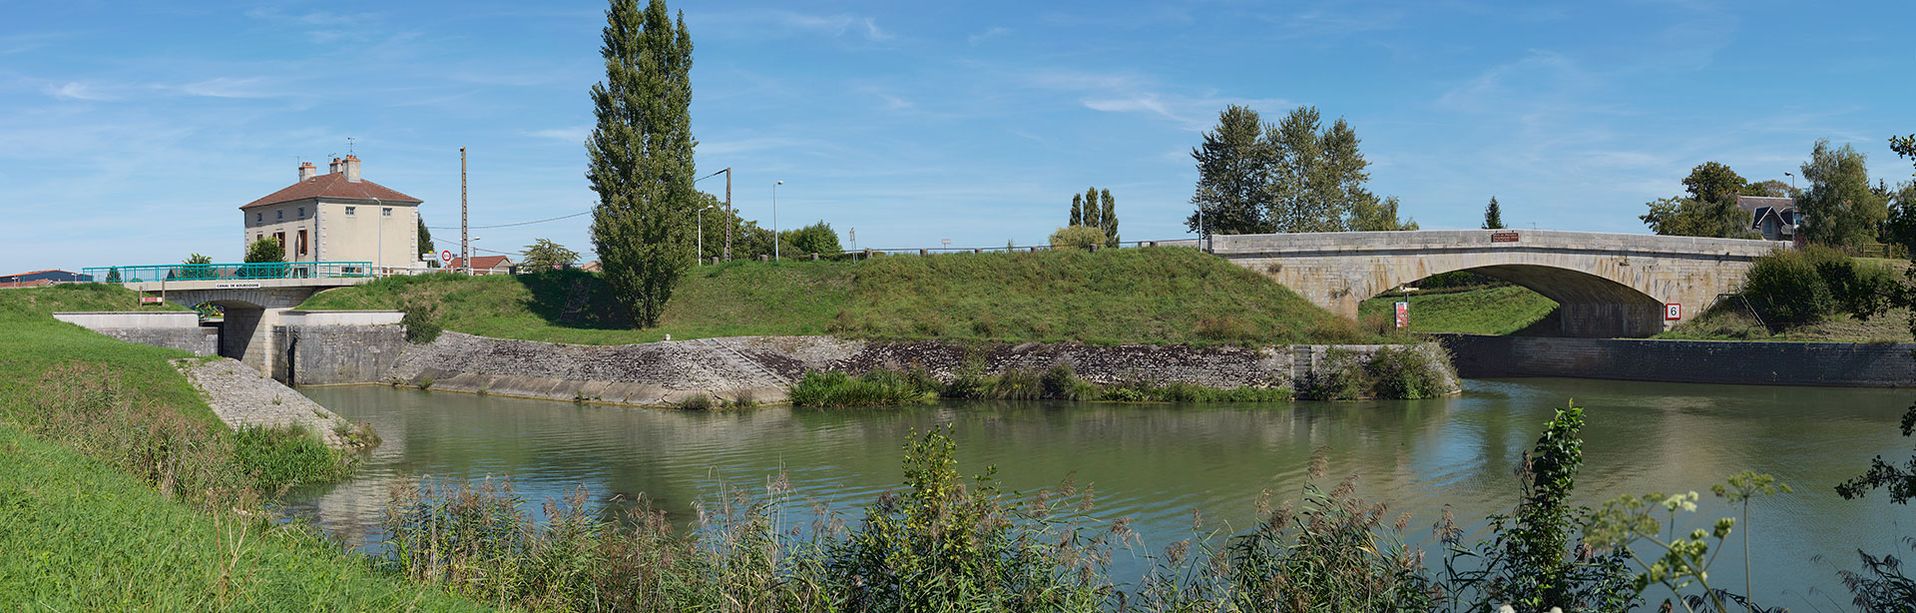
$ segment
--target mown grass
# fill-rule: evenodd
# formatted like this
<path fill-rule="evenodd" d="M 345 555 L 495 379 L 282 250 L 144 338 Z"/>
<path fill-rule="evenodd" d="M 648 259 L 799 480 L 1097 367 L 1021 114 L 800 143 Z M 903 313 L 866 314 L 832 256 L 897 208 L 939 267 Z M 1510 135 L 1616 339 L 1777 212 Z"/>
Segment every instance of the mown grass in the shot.
<path fill-rule="evenodd" d="M 1548 298 L 1524 287 L 1513 285 L 1497 285 L 1452 291 L 1416 293 L 1408 298 L 1410 331 L 1416 333 L 1452 333 L 1494 335 L 1507 335 L 1521 330 L 1548 316 L 1558 305 Z M 1405 298 L 1393 295 L 1376 297 L 1362 302 L 1359 307 L 1360 321 L 1389 321 L 1393 316 L 1394 303 Z"/>
<path fill-rule="evenodd" d="M 186 356 L 183 352 L 120 342 L 50 318 L 51 311 L 124 310 L 137 299 L 131 291 L 107 286 L 58 286 L 49 288 L 0 291 L 0 471 L 0 571 L 0 610 L 191 610 L 457 608 L 464 606 L 436 589 L 422 589 L 374 572 L 364 561 L 346 556 L 302 527 L 273 527 L 261 501 L 291 486 L 335 478 L 345 473 L 350 458 L 320 444 L 313 433 L 295 430 L 229 430 L 167 360 Z"/>
<path fill-rule="evenodd" d="M 862 338 L 1173 344 L 1280 344 L 1298 342 L 1359 342 L 1373 337 L 1256 273 L 1190 249 L 1148 248 L 1116 250 L 880 257 L 858 262 L 736 262 L 694 269 L 676 289 L 657 328 L 633 330 L 599 276 L 575 271 L 514 277 L 465 277 L 446 275 L 386 279 L 368 285 L 323 291 L 301 306 L 311 309 L 430 309 L 445 329 L 491 337 L 589 344 L 612 344 L 723 336 L 834 334 Z"/>

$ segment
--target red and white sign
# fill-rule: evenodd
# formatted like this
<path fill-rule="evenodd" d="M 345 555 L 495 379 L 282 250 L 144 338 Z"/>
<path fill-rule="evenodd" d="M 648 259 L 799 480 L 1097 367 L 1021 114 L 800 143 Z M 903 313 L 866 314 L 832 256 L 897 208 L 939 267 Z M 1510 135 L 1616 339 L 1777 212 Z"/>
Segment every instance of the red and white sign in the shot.
<path fill-rule="evenodd" d="M 454 256 L 450 250 L 442 250 L 439 255 L 443 265 L 444 264 L 450 264 Z"/>
<path fill-rule="evenodd" d="M 1665 303 L 1665 313 L 1664 317 L 1666 321 L 1674 321 L 1682 319 L 1682 308 L 1680 303 Z"/>
<path fill-rule="evenodd" d="M 1395 317 L 1395 327 L 1398 329 L 1407 329 L 1409 324 L 1408 315 L 1408 301 L 1399 301 L 1394 303 Z"/>
<path fill-rule="evenodd" d="M 159 296 L 145 296 L 141 296 L 141 304 L 161 304 L 164 300 Z"/>

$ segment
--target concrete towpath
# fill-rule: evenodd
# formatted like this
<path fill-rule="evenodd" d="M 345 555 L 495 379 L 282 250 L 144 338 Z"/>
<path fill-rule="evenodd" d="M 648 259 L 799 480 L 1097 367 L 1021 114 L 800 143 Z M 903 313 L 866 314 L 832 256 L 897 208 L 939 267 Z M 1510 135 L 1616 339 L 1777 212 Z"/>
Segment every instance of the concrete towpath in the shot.
<path fill-rule="evenodd" d="M 353 426 L 350 422 L 288 387 L 235 360 L 228 358 L 211 359 L 187 358 L 172 362 L 203 395 L 216 415 L 233 429 L 251 426 L 263 427 L 302 426 L 311 430 L 330 446 L 339 447 L 347 446 L 349 442 L 339 434 Z"/>

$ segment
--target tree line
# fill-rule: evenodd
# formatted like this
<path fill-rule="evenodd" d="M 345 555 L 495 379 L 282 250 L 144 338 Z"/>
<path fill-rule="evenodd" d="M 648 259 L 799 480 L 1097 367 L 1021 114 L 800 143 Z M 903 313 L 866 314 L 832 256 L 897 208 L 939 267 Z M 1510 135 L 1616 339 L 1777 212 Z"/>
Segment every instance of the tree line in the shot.
<path fill-rule="evenodd" d="M 1799 231 L 1807 242 L 1856 252 L 1870 250 L 1877 244 L 1916 246 L 1916 181 L 1907 181 L 1893 187 L 1883 180 L 1870 184 L 1866 156 L 1849 145 L 1833 146 L 1827 138 L 1815 142 L 1808 160 L 1799 166 L 1800 176 L 1808 184 L 1802 190 L 1780 180 L 1749 181 L 1725 164 L 1710 160 L 1695 166 L 1684 180 L 1685 194 L 1651 200 L 1640 219 L 1656 234 L 1729 238 L 1760 238 L 1751 212 L 1738 207 L 1739 196 L 1789 197 L 1798 213 Z M 1891 146 L 1900 156 L 1916 155 L 1916 146 L 1905 137 L 1892 137 Z"/>

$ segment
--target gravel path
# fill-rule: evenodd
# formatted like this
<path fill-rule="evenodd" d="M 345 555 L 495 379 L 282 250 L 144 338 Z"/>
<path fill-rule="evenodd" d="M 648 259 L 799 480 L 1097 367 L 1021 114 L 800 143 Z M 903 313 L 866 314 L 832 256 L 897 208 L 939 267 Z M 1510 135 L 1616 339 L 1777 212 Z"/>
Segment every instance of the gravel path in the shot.
<path fill-rule="evenodd" d="M 328 445 L 339 447 L 347 444 L 335 431 L 349 422 L 297 392 L 245 365 L 228 357 L 215 360 L 181 359 L 173 362 L 202 393 L 216 415 L 231 427 L 301 425 L 315 431 Z"/>

